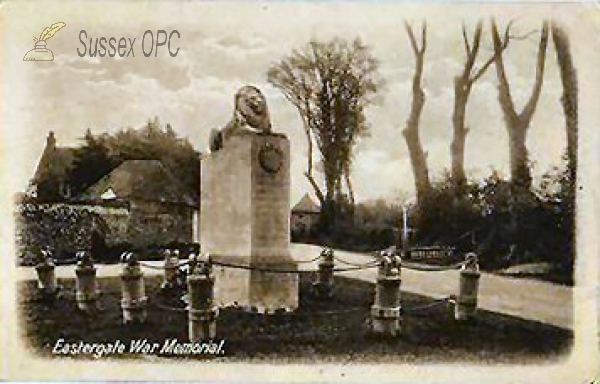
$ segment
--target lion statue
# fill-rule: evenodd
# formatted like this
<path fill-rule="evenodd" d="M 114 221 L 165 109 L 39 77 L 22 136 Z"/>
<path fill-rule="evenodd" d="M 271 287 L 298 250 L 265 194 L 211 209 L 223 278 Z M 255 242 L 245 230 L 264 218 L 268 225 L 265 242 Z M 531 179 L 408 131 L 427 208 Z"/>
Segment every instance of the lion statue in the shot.
<path fill-rule="evenodd" d="M 222 148 L 224 139 L 229 136 L 244 132 L 250 132 L 262 134 L 271 132 L 271 125 L 270 118 L 265 97 L 259 89 L 253 86 L 243 86 L 236 94 L 234 100 L 234 110 L 232 118 L 228 124 L 221 130 L 212 130 L 210 138 L 210 148 L 213 152 Z"/>

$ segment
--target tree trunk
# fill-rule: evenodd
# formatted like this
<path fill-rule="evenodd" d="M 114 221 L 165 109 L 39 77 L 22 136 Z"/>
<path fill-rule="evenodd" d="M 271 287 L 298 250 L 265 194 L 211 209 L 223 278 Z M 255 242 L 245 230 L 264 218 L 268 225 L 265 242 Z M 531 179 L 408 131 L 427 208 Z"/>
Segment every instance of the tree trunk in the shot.
<path fill-rule="evenodd" d="M 466 56 L 462 72 L 459 76 L 455 77 L 454 84 L 455 97 L 454 104 L 454 109 L 452 118 L 453 124 L 453 141 L 451 145 L 452 173 L 452 178 L 457 189 L 457 193 L 461 194 L 465 193 L 466 177 L 464 163 L 465 144 L 467 135 L 469 130 L 466 126 L 466 108 L 473 84 L 481 78 L 494 61 L 497 55 L 501 53 L 508 46 L 508 40 L 501 44 L 495 52 L 475 71 L 475 64 L 479 53 L 483 26 L 483 22 L 479 21 L 475 29 L 472 40 L 469 39 L 467 30 L 464 24 L 462 30 L 463 40 Z"/>
<path fill-rule="evenodd" d="M 322 205 L 320 214 L 319 221 L 320 228 L 323 234 L 330 234 L 334 226 L 336 216 L 335 209 L 335 202 L 327 198 Z"/>
<path fill-rule="evenodd" d="M 332 171 L 328 166 L 324 158 L 325 178 L 326 190 L 324 200 L 322 204 L 320 218 L 320 224 L 323 231 L 329 233 L 335 228 L 336 216 L 336 203 L 335 194 L 337 182 L 337 179 L 335 175 L 335 171 Z"/>
<path fill-rule="evenodd" d="M 355 206 L 355 199 L 353 187 L 351 181 L 349 170 L 345 170 L 344 176 L 346 184 L 348 191 L 348 196 L 350 207 L 349 206 L 350 211 L 349 213 L 352 218 L 354 218 Z"/>
<path fill-rule="evenodd" d="M 461 77 L 455 78 L 455 98 L 454 109 L 452 118 L 454 135 L 451 147 L 451 157 L 452 163 L 451 168 L 452 174 L 452 178 L 460 191 L 466 183 L 466 177 L 464 165 L 464 161 L 465 143 L 468 130 L 465 125 L 466 111 L 466 107 L 469 94 L 469 89 Z"/>
<path fill-rule="evenodd" d="M 527 102 L 520 113 L 517 112 L 510 92 L 510 88 L 506 74 L 502 55 L 502 51 L 509 38 L 509 28 L 507 27 L 503 43 L 500 37 L 496 23 L 492 20 L 492 37 L 494 46 L 496 70 L 499 83 L 498 88 L 498 98 L 504 117 L 509 138 L 509 146 L 511 181 L 515 186 L 530 189 L 532 180 L 526 145 L 526 134 L 538 103 L 542 88 L 548 35 L 548 22 L 543 22 L 537 56 L 536 75 L 532 92 Z"/>
<path fill-rule="evenodd" d="M 517 186 L 521 186 L 528 189 L 531 185 L 532 179 L 529 165 L 528 154 L 526 143 L 527 126 L 515 122 L 513 126 L 508 130 L 509 138 L 509 146 L 510 168 L 512 182 Z"/>
<path fill-rule="evenodd" d="M 418 205 L 421 205 L 426 199 L 429 193 L 431 185 L 430 184 L 428 168 L 425 154 L 422 148 L 418 131 L 414 129 L 405 129 L 403 133 L 408 149 L 415 181 L 415 185 Z"/>
<path fill-rule="evenodd" d="M 577 73 L 572 58 L 569 39 L 564 29 L 556 24 L 552 24 L 552 35 L 558 61 L 563 89 L 563 93 L 561 97 L 561 102 L 565 116 L 566 122 L 567 150 L 568 168 L 574 184 L 575 180 L 577 165 L 577 148 L 578 126 L 578 88 Z"/>
<path fill-rule="evenodd" d="M 427 159 L 420 140 L 419 131 L 419 127 L 421 114 L 425 101 L 425 95 L 421 86 L 421 82 L 426 46 L 426 24 L 423 22 L 421 40 L 421 47 L 418 47 L 413 31 L 409 24 L 405 22 L 405 26 L 415 55 L 415 72 L 413 76 L 412 89 L 412 102 L 410 114 L 407 120 L 406 126 L 402 133 L 405 139 L 409 153 L 413 172 L 418 206 L 422 207 L 430 192 L 431 187 L 427 163 Z"/>

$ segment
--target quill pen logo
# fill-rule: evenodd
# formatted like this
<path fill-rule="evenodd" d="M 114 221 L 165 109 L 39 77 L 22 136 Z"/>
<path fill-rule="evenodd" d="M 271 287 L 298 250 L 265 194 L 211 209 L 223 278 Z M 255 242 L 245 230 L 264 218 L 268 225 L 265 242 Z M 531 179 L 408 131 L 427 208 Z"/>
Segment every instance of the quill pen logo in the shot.
<path fill-rule="evenodd" d="M 22 61 L 53 61 L 54 57 L 53 52 L 46 47 L 46 41 L 52 37 L 52 36 L 66 25 L 64 22 L 58 22 L 49 27 L 46 27 L 41 34 L 39 38 L 34 36 L 35 45 L 34 49 L 27 52 Z"/>

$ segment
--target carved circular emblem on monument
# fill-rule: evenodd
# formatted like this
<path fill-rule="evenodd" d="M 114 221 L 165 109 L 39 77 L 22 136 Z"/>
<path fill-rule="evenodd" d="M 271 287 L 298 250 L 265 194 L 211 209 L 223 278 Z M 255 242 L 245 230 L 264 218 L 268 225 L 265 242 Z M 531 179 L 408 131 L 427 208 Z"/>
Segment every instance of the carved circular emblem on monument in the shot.
<path fill-rule="evenodd" d="M 265 171 L 270 173 L 274 173 L 278 172 L 281 167 L 283 163 L 283 152 L 278 148 L 277 148 L 270 143 L 266 143 L 259 152 L 259 162 L 261 166 Z"/>

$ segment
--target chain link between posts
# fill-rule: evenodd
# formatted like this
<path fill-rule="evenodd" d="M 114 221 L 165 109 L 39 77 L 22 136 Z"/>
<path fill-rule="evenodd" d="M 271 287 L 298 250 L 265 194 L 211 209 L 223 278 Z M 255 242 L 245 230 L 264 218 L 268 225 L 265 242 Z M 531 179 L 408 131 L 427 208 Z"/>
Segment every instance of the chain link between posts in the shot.
<path fill-rule="evenodd" d="M 309 270 L 305 270 L 263 267 L 230 263 L 211 260 L 208 257 L 207 260 L 200 262 L 222 267 L 272 273 L 280 273 L 309 274 L 320 272 L 322 268 Z M 305 316 L 332 316 L 349 313 L 358 312 L 363 312 L 368 313 L 369 308 L 363 307 L 353 307 L 332 310 L 316 311 L 308 313 L 286 312 L 265 313 L 265 315 L 278 316 L 300 317 Z M 456 270 L 466 266 L 471 262 L 468 259 L 454 264 L 440 266 L 415 263 L 400 261 L 400 267 L 418 271 L 432 272 Z M 361 270 L 376 268 L 381 265 L 382 261 L 377 259 L 364 263 L 357 263 L 345 260 L 336 256 L 332 251 L 331 257 L 338 262 L 348 266 L 344 268 L 332 268 L 329 272 L 341 272 Z M 427 303 L 406 308 L 402 307 L 402 313 L 415 313 L 425 311 L 452 303 L 456 300 L 455 296 L 442 297 Z M 178 307 L 161 303 L 157 300 L 150 300 L 150 305 L 158 309 L 171 312 L 182 313 L 188 313 L 188 308 Z M 166 265 L 155 265 L 142 262 L 138 262 L 141 267 L 159 270 L 166 270 Z M 323 253 L 309 260 L 297 261 L 296 264 L 304 264 L 313 263 L 324 259 Z M 190 260 L 178 261 L 171 266 L 177 268 L 190 264 Z M 56 260 L 55 263 L 68 263 L 79 262 L 78 258 L 66 260 Z M 66 292 L 62 291 L 61 295 L 64 299 L 66 295 L 70 299 L 74 298 L 71 292 Z M 251 315 L 255 312 L 247 311 L 243 312 Z M 382 252 L 380 256 L 385 256 Z"/>
<path fill-rule="evenodd" d="M 465 265 L 465 261 L 458 262 L 450 265 L 440 266 L 414 263 L 402 261 L 400 267 L 417 271 L 432 272 L 439 272 L 459 269 Z M 288 270 L 264 268 L 218 262 L 213 261 L 212 264 L 230 268 L 253 270 L 264 272 L 279 273 L 305 273 L 318 272 L 318 270 Z M 378 266 L 379 262 L 377 259 L 367 263 L 356 263 L 345 260 L 339 257 L 334 254 L 333 258 L 340 263 L 353 268 L 342 268 L 334 269 L 333 272 L 342 272 L 354 270 L 373 268 Z M 160 270 L 165 270 L 164 265 L 154 265 L 139 261 L 139 265 L 145 268 Z M 77 263 L 77 258 L 64 260 L 53 260 L 56 265 Z M 308 260 L 296 261 L 297 264 L 307 264 L 314 263 L 322 257 L 320 255 Z M 189 262 L 187 259 L 178 263 L 177 267 L 186 266 Z"/>
<path fill-rule="evenodd" d="M 318 272 L 318 270 L 300 270 L 278 269 L 252 266 L 237 264 L 233 264 L 224 262 L 212 261 L 211 264 L 227 268 L 250 270 L 273 273 L 311 273 Z M 465 261 L 458 262 L 454 264 L 443 266 L 438 266 L 401 261 L 401 267 L 412 270 L 427 272 L 440 272 L 459 269 L 465 265 Z M 334 268 L 332 272 L 342 272 L 365 269 L 376 268 L 379 264 L 379 260 L 374 260 L 370 262 L 361 264 L 348 261 L 340 258 L 334 255 L 334 259 L 340 263 L 349 266 L 345 268 Z M 166 267 L 139 262 L 140 266 L 151 269 L 162 270 Z M 313 259 L 295 262 L 298 264 L 306 264 L 313 263 L 319 260 L 321 256 L 318 256 Z M 189 264 L 187 260 L 176 264 L 179 267 Z"/>
<path fill-rule="evenodd" d="M 436 299 L 433 302 L 413 307 L 405 308 L 407 307 L 402 307 L 402 311 L 405 313 L 414 313 L 423 311 L 427 310 L 451 303 L 452 296 Z"/>
<path fill-rule="evenodd" d="M 347 261 L 342 259 L 334 255 L 333 256 L 334 260 L 335 260 L 343 264 L 356 267 L 366 267 L 377 266 L 380 262 L 376 260 L 373 260 L 367 263 L 356 263 Z"/>
<path fill-rule="evenodd" d="M 317 261 L 322 257 L 319 255 L 309 260 L 297 261 L 295 262 L 298 264 L 305 264 L 312 263 Z"/>
<path fill-rule="evenodd" d="M 152 269 L 161 270 L 165 269 L 165 266 L 163 265 L 154 265 L 139 261 L 138 260 L 138 264 L 142 267 Z M 190 263 L 189 262 L 188 260 L 187 260 L 183 260 L 185 261 L 178 262 L 178 264 L 173 266 L 178 267 L 184 266 Z"/>
<path fill-rule="evenodd" d="M 273 273 L 315 273 L 320 271 L 318 269 L 314 270 L 308 270 L 286 269 L 277 269 L 260 267 L 243 265 L 215 261 L 211 261 L 212 266 L 213 265 L 229 268 L 255 271 Z M 343 268 L 334 268 L 331 272 L 342 272 L 366 269 L 375 268 L 379 265 L 373 264 L 369 265 L 358 266 Z"/>

